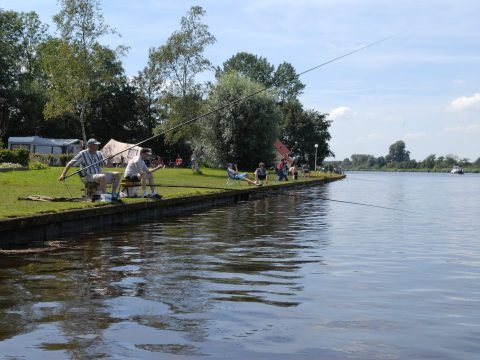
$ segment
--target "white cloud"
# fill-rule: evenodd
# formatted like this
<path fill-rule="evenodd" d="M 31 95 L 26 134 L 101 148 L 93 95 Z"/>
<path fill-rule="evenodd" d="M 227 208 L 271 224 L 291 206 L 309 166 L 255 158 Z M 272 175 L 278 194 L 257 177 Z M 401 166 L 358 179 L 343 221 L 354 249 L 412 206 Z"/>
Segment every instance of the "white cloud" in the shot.
<path fill-rule="evenodd" d="M 357 137 L 355 140 L 356 143 L 366 143 L 377 140 L 382 139 L 386 138 L 385 137 L 383 134 L 375 133 L 371 133 L 364 137 Z"/>
<path fill-rule="evenodd" d="M 480 124 L 468 124 L 470 125 L 461 126 L 449 127 L 445 127 L 443 130 L 448 133 L 470 133 L 475 132 L 480 130 Z"/>
<path fill-rule="evenodd" d="M 472 96 L 468 97 L 469 96 L 464 96 L 457 98 L 450 102 L 449 107 L 450 110 L 458 111 L 462 111 L 470 108 L 480 106 L 480 93 L 476 93 Z"/>
<path fill-rule="evenodd" d="M 424 138 L 428 136 L 429 134 L 425 132 L 417 132 L 415 133 L 408 133 L 404 135 L 408 138 L 414 139 L 417 138 Z"/>
<path fill-rule="evenodd" d="M 345 106 L 341 106 L 333 109 L 330 111 L 329 119 L 332 120 L 337 120 L 342 117 L 346 116 L 347 114 L 351 112 L 351 110 L 349 107 Z"/>

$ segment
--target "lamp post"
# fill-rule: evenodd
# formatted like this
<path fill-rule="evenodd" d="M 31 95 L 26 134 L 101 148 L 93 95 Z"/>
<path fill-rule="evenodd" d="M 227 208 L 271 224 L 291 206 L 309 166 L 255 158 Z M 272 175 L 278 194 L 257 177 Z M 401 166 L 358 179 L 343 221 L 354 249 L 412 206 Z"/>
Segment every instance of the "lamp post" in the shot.
<path fill-rule="evenodd" d="M 317 156 L 318 144 L 313 145 L 315 146 L 315 166 L 314 168 L 316 172 L 317 170 Z"/>

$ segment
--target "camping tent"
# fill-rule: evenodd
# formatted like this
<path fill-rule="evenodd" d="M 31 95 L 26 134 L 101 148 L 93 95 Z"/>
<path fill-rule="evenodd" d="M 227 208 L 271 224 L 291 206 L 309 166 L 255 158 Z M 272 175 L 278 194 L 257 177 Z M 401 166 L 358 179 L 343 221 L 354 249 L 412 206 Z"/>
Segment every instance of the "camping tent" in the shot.
<path fill-rule="evenodd" d="M 110 139 L 101 150 L 101 151 L 106 158 L 108 158 L 115 154 L 111 159 L 108 160 L 108 166 L 117 165 L 125 165 L 134 157 L 140 154 L 141 147 L 132 144 L 124 143 L 117 141 L 113 139 Z"/>
<path fill-rule="evenodd" d="M 277 139 L 274 144 L 274 148 L 276 149 L 276 160 L 278 161 L 281 159 L 286 159 L 288 163 L 290 163 L 294 160 L 291 157 L 291 152 L 283 142 L 282 142 L 278 139 Z"/>
<path fill-rule="evenodd" d="M 77 154 L 82 148 L 80 139 L 54 139 L 44 138 L 37 136 L 30 136 L 28 137 L 8 137 L 8 148 L 13 149 L 24 148 L 35 154 L 48 154 L 52 155 L 69 154 Z"/>

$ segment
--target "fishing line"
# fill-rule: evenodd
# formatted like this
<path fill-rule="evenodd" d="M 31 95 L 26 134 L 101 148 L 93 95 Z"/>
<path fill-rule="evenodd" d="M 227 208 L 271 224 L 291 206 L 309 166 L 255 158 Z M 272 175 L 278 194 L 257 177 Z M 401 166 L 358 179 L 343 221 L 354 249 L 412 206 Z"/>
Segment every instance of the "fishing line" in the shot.
<path fill-rule="evenodd" d="M 318 200 L 318 199 L 327 201 L 343 203 L 364 206 L 377 208 L 413 214 L 417 214 L 419 213 L 400 209 L 371 204 L 356 202 L 327 198 L 322 196 L 309 196 L 297 194 L 292 194 L 283 192 L 277 193 L 269 192 L 270 189 L 267 188 L 263 193 L 268 193 L 268 195 L 280 196 L 285 195 L 285 196 L 298 197 L 307 199 L 312 200 Z M 224 190 L 236 190 L 229 188 L 213 187 L 201 186 L 179 185 L 172 185 L 156 184 L 146 186 L 150 186 L 160 187 L 183 188 L 196 188 L 201 189 Z M 127 185 L 122 188 L 131 187 L 138 187 L 138 185 Z"/>
<path fill-rule="evenodd" d="M 294 194 L 285 193 L 282 193 L 278 194 L 272 194 L 275 195 L 284 195 L 294 197 L 298 197 L 307 199 L 311 200 L 315 200 L 319 199 L 327 201 L 356 205 L 383 209 L 401 212 L 413 214 L 419 214 L 419 213 L 401 209 L 388 207 L 378 205 L 356 202 L 342 200 L 332 199 L 321 196 L 314 196 L 316 197 Z"/>
<path fill-rule="evenodd" d="M 208 116 L 218 111 L 222 110 L 254 96 L 267 90 L 275 86 L 275 84 L 268 86 L 249 94 L 234 100 L 224 105 L 215 108 L 205 113 L 184 122 L 160 133 L 152 136 L 106 158 L 110 159 L 118 155 L 135 147 L 178 129 Z M 388 40 L 400 34 L 397 33 L 368 44 L 342 55 L 306 70 L 296 75 L 295 79 L 307 73 L 351 55 L 360 51 Z M 71 174 L 64 177 L 64 180 L 88 168 L 104 162 L 104 160 L 102 160 L 85 167 L 76 171 Z"/>

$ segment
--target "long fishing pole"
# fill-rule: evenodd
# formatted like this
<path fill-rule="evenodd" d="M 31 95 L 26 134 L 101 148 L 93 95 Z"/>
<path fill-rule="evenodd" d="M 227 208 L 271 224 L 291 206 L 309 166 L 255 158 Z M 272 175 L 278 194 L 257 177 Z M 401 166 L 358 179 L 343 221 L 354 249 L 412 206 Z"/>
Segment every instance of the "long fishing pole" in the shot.
<path fill-rule="evenodd" d="M 231 106 L 265 91 L 275 86 L 273 83 L 272 85 L 268 86 L 249 94 L 231 101 L 225 105 L 219 106 L 205 113 L 184 122 L 160 133 L 152 136 L 110 156 L 106 159 L 110 159 L 120 154 L 144 143 L 171 132 L 208 116 L 216 112 Z M 296 75 L 295 79 L 307 73 L 351 55 L 360 51 L 388 40 L 398 35 L 398 33 L 386 37 L 368 44 L 318 65 L 304 71 Z M 64 177 L 64 180 L 88 168 L 104 162 L 103 159 L 76 171 L 71 174 Z"/>

